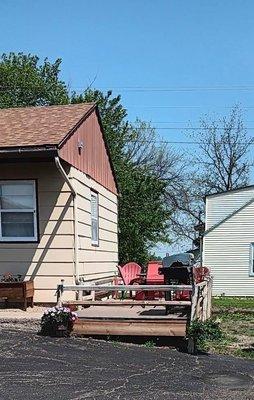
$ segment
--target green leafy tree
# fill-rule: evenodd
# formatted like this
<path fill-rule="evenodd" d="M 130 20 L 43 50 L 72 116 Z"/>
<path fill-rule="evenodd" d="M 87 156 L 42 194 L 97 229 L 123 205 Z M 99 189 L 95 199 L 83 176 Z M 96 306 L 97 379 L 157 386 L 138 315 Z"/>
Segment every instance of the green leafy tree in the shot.
<path fill-rule="evenodd" d="M 120 233 L 120 261 L 125 262 L 132 260 L 144 264 L 150 257 L 153 248 L 156 243 L 169 241 L 168 233 L 168 221 L 170 213 L 166 205 L 165 198 L 166 183 L 160 180 L 152 174 L 143 171 L 142 167 L 133 167 L 131 164 L 128 169 L 122 170 L 119 175 L 121 194 L 119 205 L 120 213 L 119 223 Z"/>
<path fill-rule="evenodd" d="M 104 95 L 101 91 L 89 89 L 80 95 L 73 93 L 71 102 L 87 102 L 96 101 L 98 104 L 117 177 L 120 191 L 119 204 L 119 254 L 120 264 L 132 260 L 143 264 L 149 259 L 151 251 L 156 243 L 169 241 L 168 232 L 168 220 L 170 211 L 165 200 L 166 190 L 169 180 L 169 175 L 175 179 L 175 162 L 177 158 L 164 147 L 162 148 L 155 145 L 155 133 L 149 124 L 138 121 L 134 126 L 126 121 L 127 113 L 122 105 L 120 96 L 113 97 L 111 91 Z"/>
<path fill-rule="evenodd" d="M 47 58 L 40 65 L 38 56 L 30 54 L 26 55 L 22 53 L 1 54 L 0 63 L 0 108 L 17 107 L 50 105 L 59 104 L 66 104 L 69 100 L 67 87 L 64 82 L 59 79 L 61 60 L 57 59 L 54 63 L 50 63 Z"/>
<path fill-rule="evenodd" d="M 105 94 L 97 90 L 88 89 L 82 94 L 73 93 L 69 96 L 67 85 L 59 78 L 61 62 L 60 58 L 51 64 L 47 58 L 41 63 L 36 55 L 17 53 L 3 54 L 0 58 L 0 108 L 51 105 L 96 101 L 98 105 L 120 190 L 119 203 L 119 246 L 120 262 L 122 263 L 132 260 L 142 263 L 146 262 L 153 248 L 156 243 L 168 241 L 168 226 L 167 221 L 170 214 L 168 204 L 165 200 L 166 190 L 175 180 L 177 176 L 175 165 L 178 161 L 177 157 L 164 146 L 155 145 L 156 133 L 150 125 L 141 121 L 131 124 L 127 121 L 127 110 L 122 106 L 120 96 L 112 96 L 111 92 Z"/>

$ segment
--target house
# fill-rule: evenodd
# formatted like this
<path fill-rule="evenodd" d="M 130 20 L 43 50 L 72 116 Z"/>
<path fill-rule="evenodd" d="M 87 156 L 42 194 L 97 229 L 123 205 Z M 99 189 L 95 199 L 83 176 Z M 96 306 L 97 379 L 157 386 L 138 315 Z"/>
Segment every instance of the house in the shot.
<path fill-rule="evenodd" d="M 35 287 L 35 303 L 50 303 L 56 301 L 55 293 L 57 285 L 63 277 L 67 284 L 111 276 L 115 273 L 118 261 L 117 218 L 117 186 L 113 169 L 96 104 L 88 104 L 84 104 L 41 107 L 14 108 L 0 110 L 0 276 L 9 271 L 15 275 L 20 274 L 24 280 L 33 279 Z"/>
<path fill-rule="evenodd" d="M 238 296 L 254 296 L 254 185 L 247 187 L 211 195 L 206 197 L 206 212 L 205 231 L 203 234 L 203 249 L 202 253 L 203 265 L 211 267 L 212 274 L 214 278 L 213 291 L 213 295 Z"/>

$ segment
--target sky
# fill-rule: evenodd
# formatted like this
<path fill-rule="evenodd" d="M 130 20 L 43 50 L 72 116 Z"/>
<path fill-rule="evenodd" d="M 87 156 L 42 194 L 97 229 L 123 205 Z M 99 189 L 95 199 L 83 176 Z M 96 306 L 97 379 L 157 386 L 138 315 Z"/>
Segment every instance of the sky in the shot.
<path fill-rule="evenodd" d="M 203 114 L 226 115 L 234 104 L 240 103 L 243 109 L 245 122 L 250 136 L 254 136 L 254 54 L 252 46 L 254 35 L 254 0 L 95 0 L 0 0 L 0 53 L 11 51 L 36 54 L 42 59 L 48 57 L 52 62 L 57 58 L 63 59 L 61 77 L 67 82 L 71 90 L 81 91 L 90 84 L 104 91 L 112 89 L 114 94 L 121 94 L 123 105 L 127 108 L 129 120 L 133 121 L 137 118 L 152 122 L 160 136 L 165 140 L 174 142 L 186 141 L 185 127 L 198 127 L 199 119 Z M 171 144 L 187 152 L 192 145 L 182 144 Z"/>

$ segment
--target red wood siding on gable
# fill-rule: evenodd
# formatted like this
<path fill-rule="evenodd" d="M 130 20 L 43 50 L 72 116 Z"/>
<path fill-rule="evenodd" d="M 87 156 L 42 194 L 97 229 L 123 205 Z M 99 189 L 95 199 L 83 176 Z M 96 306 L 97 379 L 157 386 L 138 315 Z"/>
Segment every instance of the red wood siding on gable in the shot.
<path fill-rule="evenodd" d="M 106 149 L 96 111 L 94 110 L 78 128 L 75 132 L 62 146 L 59 151 L 60 157 L 79 170 L 83 172 L 110 191 L 117 194 L 117 189 L 108 155 Z M 78 145 L 79 142 L 83 142 L 83 148 L 79 152 Z"/>

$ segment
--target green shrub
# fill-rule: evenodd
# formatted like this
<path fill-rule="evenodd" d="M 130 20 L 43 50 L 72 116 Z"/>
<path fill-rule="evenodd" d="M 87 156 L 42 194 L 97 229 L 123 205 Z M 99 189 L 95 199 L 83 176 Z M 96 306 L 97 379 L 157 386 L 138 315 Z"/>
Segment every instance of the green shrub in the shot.
<path fill-rule="evenodd" d="M 155 346 L 155 342 L 153 340 L 150 340 L 146 341 L 143 345 L 144 347 L 149 348 L 154 348 Z"/>
<path fill-rule="evenodd" d="M 218 322 L 212 319 L 210 319 L 204 322 L 196 320 L 191 323 L 188 332 L 188 336 L 194 339 L 196 342 L 198 348 L 204 348 L 207 341 L 218 341 L 222 339 L 223 335 L 222 331 Z"/>

